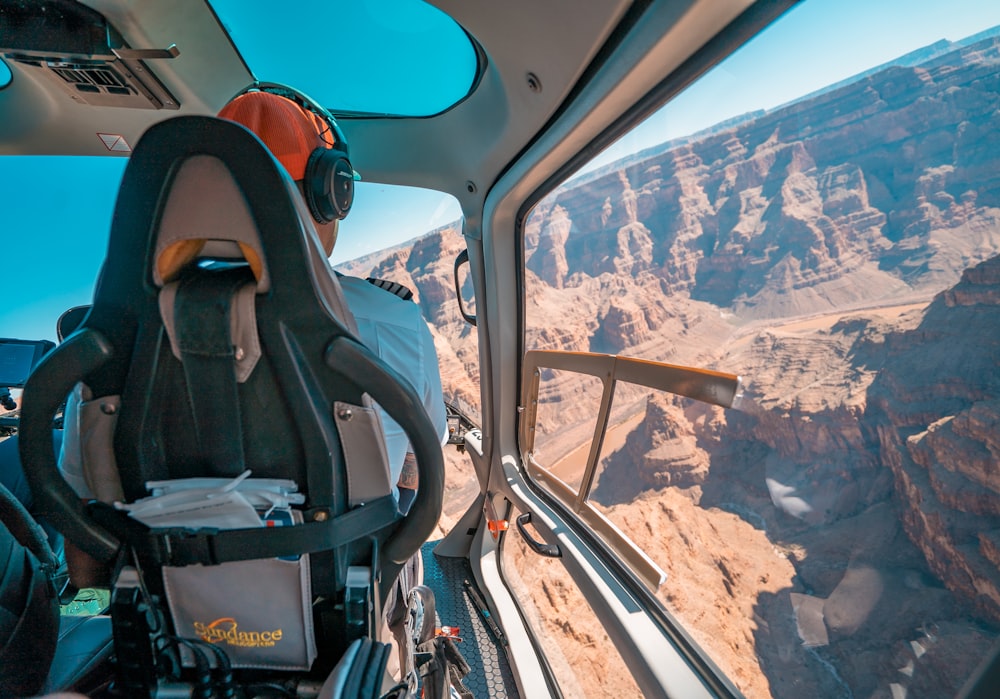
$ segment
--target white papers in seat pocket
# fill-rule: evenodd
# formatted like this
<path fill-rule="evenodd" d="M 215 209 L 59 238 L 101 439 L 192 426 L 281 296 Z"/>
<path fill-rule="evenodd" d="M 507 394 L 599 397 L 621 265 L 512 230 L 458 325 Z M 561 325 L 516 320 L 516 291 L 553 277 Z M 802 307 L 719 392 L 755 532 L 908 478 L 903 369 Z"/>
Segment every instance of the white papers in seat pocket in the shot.
<path fill-rule="evenodd" d="M 194 487 L 163 491 L 162 495 L 154 495 L 129 504 L 116 503 L 116 507 L 128 511 L 130 516 L 153 528 L 182 527 L 193 529 L 208 527 L 223 529 L 235 529 L 259 527 L 263 526 L 253 505 L 238 489 L 239 485 L 247 481 L 250 471 L 246 471 L 240 476 L 211 487 Z"/>
<path fill-rule="evenodd" d="M 317 655 L 311 607 L 312 598 L 308 554 L 292 557 L 234 561 L 208 566 L 162 567 L 164 587 L 175 634 L 213 644 L 227 654 L 233 667 L 308 670 Z M 151 528 L 234 529 L 297 525 L 302 523 L 301 512 L 289 509 L 289 504 L 303 502 L 294 482 L 250 478 L 248 470 L 235 479 L 194 478 L 147 483 L 154 495 L 129 504 L 115 504 Z M 189 649 L 181 647 L 182 664 L 191 668 L 196 663 Z"/>

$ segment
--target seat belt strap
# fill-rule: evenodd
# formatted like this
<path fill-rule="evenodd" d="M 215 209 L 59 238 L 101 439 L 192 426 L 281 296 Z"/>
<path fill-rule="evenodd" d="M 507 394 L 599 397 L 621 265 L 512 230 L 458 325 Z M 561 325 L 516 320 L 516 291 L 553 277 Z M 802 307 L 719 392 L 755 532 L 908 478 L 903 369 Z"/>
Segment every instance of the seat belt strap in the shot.
<path fill-rule="evenodd" d="M 222 530 L 207 528 L 196 530 L 177 528 L 152 529 L 122 511 L 104 503 L 93 501 L 86 506 L 88 515 L 122 542 L 132 547 L 146 562 L 159 566 L 214 565 L 230 561 L 285 557 L 336 549 L 384 529 L 387 523 L 400 518 L 394 497 L 387 495 L 332 518 L 287 527 Z"/>
<path fill-rule="evenodd" d="M 238 268 L 222 271 L 195 271 L 181 280 L 178 287 L 174 313 L 178 345 L 185 374 L 188 396 L 193 415 L 199 453 L 203 454 L 213 476 L 234 477 L 245 471 L 242 428 L 235 365 L 235 347 L 231 336 L 230 309 L 233 296 L 244 284 L 253 281 L 247 269 Z"/>

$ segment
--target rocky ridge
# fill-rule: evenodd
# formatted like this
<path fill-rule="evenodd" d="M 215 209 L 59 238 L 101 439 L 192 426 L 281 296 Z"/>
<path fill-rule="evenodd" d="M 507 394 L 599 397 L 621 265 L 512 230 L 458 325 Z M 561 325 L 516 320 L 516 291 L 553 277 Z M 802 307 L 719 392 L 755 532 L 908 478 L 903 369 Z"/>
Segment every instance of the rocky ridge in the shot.
<path fill-rule="evenodd" d="M 939 289 L 957 280 L 957 272 L 1000 251 L 997 222 L 1000 211 L 1000 170 L 996 166 L 1000 120 L 994 104 L 1000 87 L 1000 39 L 991 38 L 916 67 L 893 67 L 809 100 L 801 101 L 650 157 L 578 186 L 567 185 L 535 210 L 526 230 L 527 267 L 547 286 L 558 289 L 578 285 L 605 274 L 662 280 L 665 294 L 683 293 L 752 318 L 770 318 L 818 312 Z"/>
<path fill-rule="evenodd" d="M 526 224 L 526 309 L 530 347 L 620 353 L 682 364 L 713 366 L 749 377 L 745 411 L 706 411 L 672 399 L 625 391 L 615 398 L 644 412 L 616 450 L 606 456 L 593 497 L 613 521 L 648 525 L 628 532 L 646 550 L 664 551 L 673 584 L 663 598 L 748 696 L 951 696 L 996 637 L 1000 618 L 1000 508 L 997 308 L 1000 242 L 1000 39 L 989 37 L 918 65 L 888 68 L 833 90 L 628 162 L 624 168 L 568 184 L 537 206 Z M 463 245 L 457 230 L 444 229 L 355 273 L 388 277 L 411 286 L 433 324 L 447 391 L 475 403 L 478 356 L 474 335 L 456 312 L 450 264 Z M 543 385 L 540 400 L 550 408 L 549 453 L 567 455 L 587 431 L 574 429 L 589 413 L 579 381 L 559 375 Z"/>
<path fill-rule="evenodd" d="M 1000 256 L 966 271 L 959 284 L 937 296 L 917 327 L 891 338 L 884 368 L 870 388 L 866 425 L 877 435 L 881 462 L 892 470 L 907 532 L 924 554 L 933 572 L 950 588 L 973 602 L 980 613 L 1000 623 L 1000 561 L 996 546 L 1000 517 L 1000 348 Z"/>

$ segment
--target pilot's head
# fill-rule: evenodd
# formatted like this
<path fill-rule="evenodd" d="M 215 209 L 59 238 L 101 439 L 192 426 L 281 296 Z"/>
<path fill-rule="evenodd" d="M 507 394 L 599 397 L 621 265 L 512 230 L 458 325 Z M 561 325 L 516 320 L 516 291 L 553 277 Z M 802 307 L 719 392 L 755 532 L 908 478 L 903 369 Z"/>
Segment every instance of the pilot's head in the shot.
<path fill-rule="evenodd" d="M 315 180 L 315 161 L 309 159 L 317 149 L 346 150 L 346 144 L 336 143 L 336 135 L 325 120 L 317 114 L 301 107 L 293 100 L 270 92 L 254 90 L 240 94 L 223 107 L 218 116 L 240 123 L 258 136 L 287 171 L 296 184 L 313 214 L 316 231 L 327 255 L 331 254 L 336 241 L 340 216 L 328 211 L 317 211 L 307 192 L 309 181 Z M 350 185 L 353 199 L 353 179 Z"/>

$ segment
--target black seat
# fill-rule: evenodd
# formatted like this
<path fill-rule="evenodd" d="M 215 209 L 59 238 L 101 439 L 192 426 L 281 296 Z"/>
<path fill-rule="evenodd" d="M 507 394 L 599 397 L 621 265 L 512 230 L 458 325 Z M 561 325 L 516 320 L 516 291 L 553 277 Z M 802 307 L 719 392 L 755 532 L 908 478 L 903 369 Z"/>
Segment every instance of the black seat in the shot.
<path fill-rule="evenodd" d="M 161 601 L 165 595 L 162 570 L 310 554 L 312 598 L 320 653 L 312 671 L 326 673 L 354 638 L 376 633 L 382 600 L 402 565 L 430 535 L 440 515 L 443 492 L 443 461 L 435 432 L 417 394 L 400 377 L 355 339 L 352 320 L 292 181 L 255 136 L 237 124 L 205 117 L 178 117 L 153 126 L 137 144 L 122 181 L 107 253 L 92 307 L 79 328 L 39 365 L 27 384 L 22 401 L 21 456 L 41 510 L 74 544 L 99 559 L 136 567 L 141 573 L 143 593 Z M 205 476 L 232 478 L 249 468 L 253 478 L 291 479 L 305 496 L 299 526 L 228 530 L 150 529 L 104 502 L 83 505 L 60 475 L 48 428 L 54 413 L 78 381 L 87 384 L 115 424 L 112 453 L 126 503 L 148 496 L 146 482 Z M 419 463 L 420 491 L 406 519 L 400 519 L 378 451 L 358 436 L 371 433 L 370 395 L 405 429 Z M 369 568 L 371 613 L 360 631 L 345 599 L 350 569 Z"/>
<path fill-rule="evenodd" d="M 91 687 L 99 687 L 107 681 L 107 673 L 111 672 L 111 659 L 113 648 L 111 620 L 108 615 L 101 614 L 92 616 L 60 616 L 58 638 L 48 677 L 41 692 L 50 693 L 65 690 L 85 691 Z"/>
<path fill-rule="evenodd" d="M 55 651 L 59 626 L 59 607 L 53 579 L 58 562 L 47 543 L 45 533 L 4 484 L 0 484 L 0 696 L 32 695 L 42 689 Z"/>

